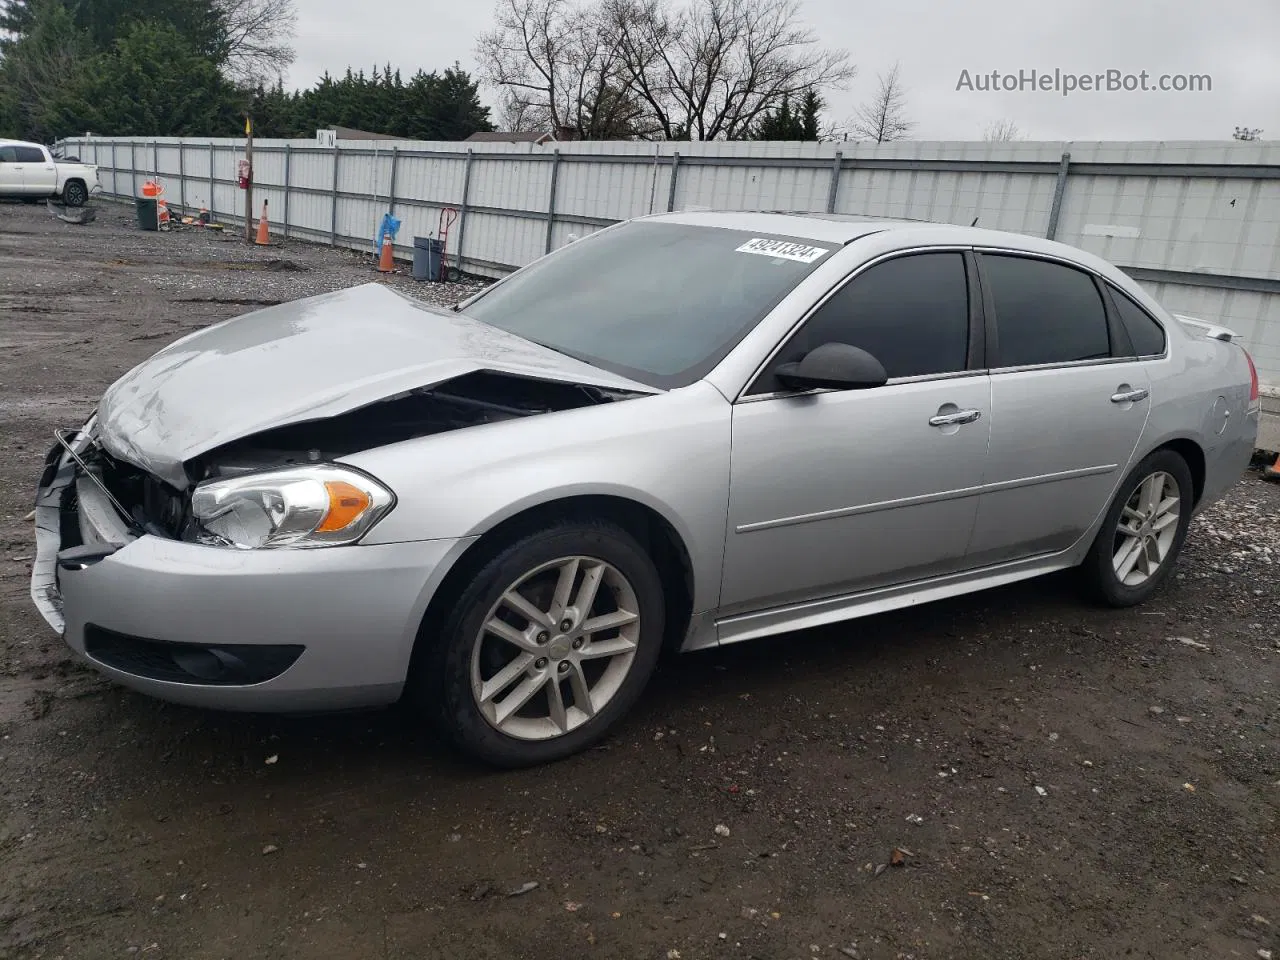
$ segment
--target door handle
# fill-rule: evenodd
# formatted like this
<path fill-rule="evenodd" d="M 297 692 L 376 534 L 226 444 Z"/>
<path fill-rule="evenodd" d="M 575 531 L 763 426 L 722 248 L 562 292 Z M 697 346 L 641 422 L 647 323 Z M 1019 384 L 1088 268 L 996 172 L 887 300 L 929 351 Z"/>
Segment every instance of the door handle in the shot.
<path fill-rule="evenodd" d="M 939 427 L 967 424 L 977 421 L 981 415 L 981 411 L 976 409 L 962 410 L 951 413 L 937 415 L 929 419 L 930 426 Z"/>
<path fill-rule="evenodd" d="M 1145 399 L 1149 396 L 1149 392 L 1145 387 L 1132 390 L 1119 392 L 1111 396 L 1111 402 L 1118 404 L 1137 402 Z"/>

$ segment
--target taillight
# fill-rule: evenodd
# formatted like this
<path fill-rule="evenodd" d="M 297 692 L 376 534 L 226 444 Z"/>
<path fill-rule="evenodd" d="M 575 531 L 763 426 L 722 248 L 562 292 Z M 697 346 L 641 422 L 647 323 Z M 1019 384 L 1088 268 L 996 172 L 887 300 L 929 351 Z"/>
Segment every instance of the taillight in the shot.
<path fill-rule="evenodd" d="M 1243 350 L 1249 368 L 1251 379 L 1249 400 L 1251 404 L 1256 402 L 1260 402 L 1260 389 L 1259 378 L 1255 363 L 1252 359 L 1247 350 Z"/>

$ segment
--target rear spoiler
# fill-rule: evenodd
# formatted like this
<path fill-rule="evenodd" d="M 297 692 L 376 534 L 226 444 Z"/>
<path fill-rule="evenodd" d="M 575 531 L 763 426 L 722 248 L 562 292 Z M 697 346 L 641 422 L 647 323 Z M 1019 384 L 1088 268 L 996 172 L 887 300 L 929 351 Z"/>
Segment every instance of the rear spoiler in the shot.
<path fill-rule="evenodd" d="M 1190 333 L 1208 338 L 1226 342 L 1232 342 L 1237 339 L 1239 335 L 1229 328 L 1200 319 L 1182 315 L 1174 314 L 1174 316 Z"/>

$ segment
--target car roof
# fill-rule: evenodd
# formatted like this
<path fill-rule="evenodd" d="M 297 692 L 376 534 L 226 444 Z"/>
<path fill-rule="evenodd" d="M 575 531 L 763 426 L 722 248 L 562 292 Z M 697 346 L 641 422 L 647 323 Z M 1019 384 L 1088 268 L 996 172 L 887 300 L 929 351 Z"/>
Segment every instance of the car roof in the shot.
<path fill-rule="evenodd" d="M 1042 254 L 1071 261 L 1111 276 L 1119 273 L 1114 266 L 1087 252 L 1065 244 L 1033 236 L 972 226 L 926 221 L 831 213 L 770 211 L 733 212 L 698 211 L 663 214 L 642 218 L 646 220 L 731 229 L 844 245 L 866 236 L 891 232 L 900 234 L 904 245 L 936 246 L 954 244 Z"/>
<path fill-rule="evenodd" d="M 0 146 L 18 146 L 41 147 L 42 145 L 35 142 L 15 140 L 6 138 L 0 138 Z"/>

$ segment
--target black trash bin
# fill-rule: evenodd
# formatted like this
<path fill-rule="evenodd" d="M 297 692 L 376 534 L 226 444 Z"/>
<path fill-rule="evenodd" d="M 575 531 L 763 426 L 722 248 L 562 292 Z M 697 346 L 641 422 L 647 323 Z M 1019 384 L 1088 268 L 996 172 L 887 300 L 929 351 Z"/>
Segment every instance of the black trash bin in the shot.
<path fill-rule="evenodd" d="M 441 240 L 428 237 L 419 237 L 415 236 L 412 267 L 412 274 L 415 280 L 439 282 L 442 278 L 441 272 L 444 249 L 444 245 Z"/>
<path fill-rule="evenodd" d="M 136 204 L 136 215 L 139 229 L 146 231 L 158 231 L 158 207 L 156 198 L 138 197 L 134 200 Z"/>

